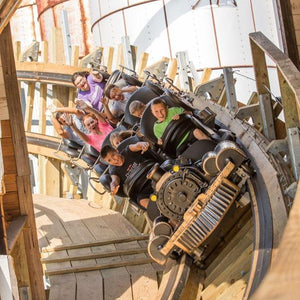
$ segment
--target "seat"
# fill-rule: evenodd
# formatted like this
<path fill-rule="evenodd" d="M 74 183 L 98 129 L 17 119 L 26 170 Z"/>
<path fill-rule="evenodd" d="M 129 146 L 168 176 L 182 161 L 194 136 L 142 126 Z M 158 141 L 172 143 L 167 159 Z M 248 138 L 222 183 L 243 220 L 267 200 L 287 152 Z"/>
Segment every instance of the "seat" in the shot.
<path fill-rule="evenodd" d="M 81 157 L 81 159 L 87 163 L 90 167 L 94 165 L 99 156 L 99 152 L 94 148 L 91 145 L 87 144 L 85 145 L 84 151 Z"/>
<path fill-rule="evenodd" d="M 130 104 L 134 101 L 137 100 L 138 100 L 146 104 L 153 99 L 157 97 L 157 93 L 156 95 L 149 87 L 145 86 L 143 86 L 133 93 L 129 99 L 128 100 L 126 104 L 124 116 L 124 122 L 129 125 L 132 126 L 135 124 L 140 122 L 140 119 L 130 114 L 129 109 Z"/>
<path fill-rule="evenodd" d="M 162 95 L 164 96 L 156 97 L 149 102 L 147 103 L 146 108 L 144 112 L 140 121 L 140 130 L 143 135 L 148 138 L 154 143 L 156 143 L 157 139 L 154 134 L 153 129 L 154 124 L 156 120 L 151 111 L 151 104 L 155 99 L 160 98 L 164 99 L 168 106 L 174 106 L 172 101 L 171 100 L 167 95 Z"/>

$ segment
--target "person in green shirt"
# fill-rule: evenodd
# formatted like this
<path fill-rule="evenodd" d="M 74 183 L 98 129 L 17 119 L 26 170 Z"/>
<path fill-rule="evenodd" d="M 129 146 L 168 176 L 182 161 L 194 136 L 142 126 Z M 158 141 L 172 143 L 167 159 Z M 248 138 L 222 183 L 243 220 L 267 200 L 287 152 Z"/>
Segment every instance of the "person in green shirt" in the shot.
<path fill-rule="evenodd" d="M 154 124 L 153 131 L 158 141 L 158 145 L 164 144 L 161 138 L 168 124 L 173 120 L 178 120 L 181 114 L 191 114 L 191 112 L 187 111 L 180 107 L 172 107 L 168 108 L 167 104 L 165 102 L 162 98 L 156 98 L 151 104 L 151 111 L 157 120 Z M 196 128 L 190 133 L 188 132 L 183 138 L 177 146 L 177 149 L 186 141 L 189 136 L 191 136 L 198 140 L 207 139 L 209 140 L 210 138 L 198 128 Z"/>

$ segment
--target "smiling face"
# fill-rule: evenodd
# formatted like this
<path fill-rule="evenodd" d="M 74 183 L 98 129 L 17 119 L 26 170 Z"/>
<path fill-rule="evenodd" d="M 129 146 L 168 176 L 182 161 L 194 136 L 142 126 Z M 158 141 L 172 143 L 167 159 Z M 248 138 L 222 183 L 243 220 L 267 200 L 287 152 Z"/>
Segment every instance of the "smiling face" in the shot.
<path fill-rule="evenodd" d="M 62 125 L 64 125 L 62 126 L 66 125 L 66 121 L 64 115 L 63 114 L 58 118 L 58 122 Z"/>
<path fill-rule="evenodd" d="M 114 148 L 117 148 L 119 144 L 120 144 L 122 140 L 120 136 L 116 136 L 112 138 L 111 143 Z"/>
<path fill-rule="evenodd" d="M 156 117 L 158 122 L 161 122 L 165 120 L 167 115 L 167 110 L 164 104 L 163 103 L 159 103 L 157 104 L 152 104 L 151 106 L 151 110 L 152 114 Z"/>
<path fill-rule="evenodd" d="M 85 118 L 83 122 L 86 128 L 91 132 L 96 131 L 98 128 L 98 121 L 92 117 L 90 116 L 89 116 Z"/>
<path fill-rule="evenodd" d="M 86 79 L 86 77 L 79 75 L 79 77 L 78 75 L 74 81 L 74 85 L 82 91 L 86 91 L 90 89 L 89 85 Z"/>
<path fill-rule="evenodd" d="M 111 151 L 107 153 L 106 157 L 103 158 L 108 164 L 116 166 L 122 166 L 124 162 L 124 157 L 116 151 Z"/>
<path fill-rule="evenodd" d="M 124 99 L 123 93 L 122 95 L 122 90 L 118 87 L 113 87 L 110 91 L 109 98 L 112 99 L 117 100 L 115 101 L 122 100 Z"/>

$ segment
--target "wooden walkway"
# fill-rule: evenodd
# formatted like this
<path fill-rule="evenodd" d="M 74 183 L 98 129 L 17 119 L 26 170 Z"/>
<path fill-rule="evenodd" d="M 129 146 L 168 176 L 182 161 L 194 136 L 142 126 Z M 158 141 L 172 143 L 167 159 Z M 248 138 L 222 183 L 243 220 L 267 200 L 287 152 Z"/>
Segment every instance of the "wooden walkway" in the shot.
<path fill-rule="evenodd" d="M 106 300 L 113 299 L 120 299 L 125 300 L 129 299 L 148 300 L 155 299 L 158 290 L 157 273 L 161 268 L 150 261 L 146 254 L 147 239 L 143 239 L 142 235 L 120 214 L 105 208 L 94 208 L 85 200 L 72 200 L 40 195 L 34 195 L 34 204 L 39 245 L 42 250 L 42 259 L 45 273 L 49 275 L 50 286 L 49 300 L 102 299 Z M 93 271 L 83 271 L 90 267 Z M 132 238 L 135 240 L 125 242 L 125 241 Z M 95 246 L 96 242 L 101 244 Z"/>

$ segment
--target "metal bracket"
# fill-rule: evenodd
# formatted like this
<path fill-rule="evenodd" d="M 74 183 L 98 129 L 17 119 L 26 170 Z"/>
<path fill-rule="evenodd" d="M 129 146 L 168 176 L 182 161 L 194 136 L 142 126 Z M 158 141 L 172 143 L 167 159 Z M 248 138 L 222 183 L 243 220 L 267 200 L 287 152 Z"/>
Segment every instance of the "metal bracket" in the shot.
<path fill-rule="evenodd" d="M 275 131 L 274 121 L 273 116 L 273 112 L 270 94 L 260 94 L 259 97 L 260 111 L 261 111 L 263 126 L 263 130 L 265 137 L 269 139 L 271 141 L 275 139 L 276 138 Z"/>
<path fill-rule="evenodd" d="M 125 67 L 131 69 L 131 70 L 135 70 L 135 66 L 134 61 L 132 50 L 129 39 L 129 36 L 123 36 L 121 39 L 121 41 L 123 49 L 123 53 L 124 63 Z"/>
<path fill-rule="evenodd" d="M 235 116 L 236 117 L 241 120 L 251 117 L 255 126 L 259 129 L 262 125 L 262 121 L 260 111 L 260 106 L 258 103 L 256 104 L 249 105 L 239 108 Z"/>
<path fill-rule="evenodd" d="M 291 164 L 292 164 L 292 169 L 295 177 L 298 181 L 300 170 L 300 135 L 299 128 L 295 127 L 293 128 L 288 128 L 287 131 L 287 138 L 289 151 Z"/>
<path fill-rule="evenodd" d="M 167 69 L 169 62 L 168 60 L 164 59 L 161 60 L 145 68 L 144 71 L 148 72 L 153 75 L 155 75 L 158 80 L 161 81 L 164 79 Z M 145 72 L 142 76 L 142 78 L 145 78 Z"/>
<path fill-rule="evenodd" d="M 203 96 L 202 97 L 208 98 L 208 96 L 212 99 L 216 101 L 220 98 L 221 95 L 223 90 L 224 90 L 225 86 L 224 76 L 222 74 L 220 77 L 216 78 L 205 83 L 197 86 L 196 87 L 194 91 L 195 96 L 199 97 Z"/>
<path fill-rule="evenodd" d="M 226 91 L 227 105 L 229 110 L 233 112 L 237 112 L 238 108 L 237 100 L 236 96 L 235 85 L 235 81 L 233 77 L 233 75 L 232 68 L 223 68 L 224 75 L 224 79 Z"/>
<path fill-rule="evenodd" d="M 73 185 L 78 186 L 79 181 L 79 177 L 81 173 L 82 170 L 80 168 L 72 166 L 68 163 L 65 163 L 65 169 L 68 174 Z"/>
<path fill-rule="evenodd" d="M 100 68 L 102 59 L 103 49 L 100 47 L 99 47 L 91 53 L 82 58 L 80 62 L 80 67 Z"/>
<path fill-rule="evenodd" d="M 38 61 L 39 46 L 39 42 L 35 41 L 23 52 L 21 61 Z"/>
<path fill-rule="evenodd" d="M 178 66 L 178 70 L 180 86 L 182 90 L 192 92 L 193 90 L 191 79 L 188 75 L 188 72 L 190 69 L 188 62 L 188 56 L 187 52 L 183 51 L 181 52 L 177 52 L 176 55 Z"/>
<path fill-rule="evenodd" d="M 61 10 L 60 13 L 61 23 L 63 35 L 62 34 L 63 39 L 64 49 L 66 60 L 67 65 L 71 65 L 72 48 L 71 41 L 70 33 L 69 29 L 67 11 L 65 10 Z"/>
<path fill-rule="evenodd" d="M 288 151 L 288 147 L 287 140 L 286 139 L 283 139 L 279 140 L 274 140 L 267 146 L 266 151 L 270 153 L 275 155 L 281 152 L 283 152 L 287 154 L 289 150 Z"/>

